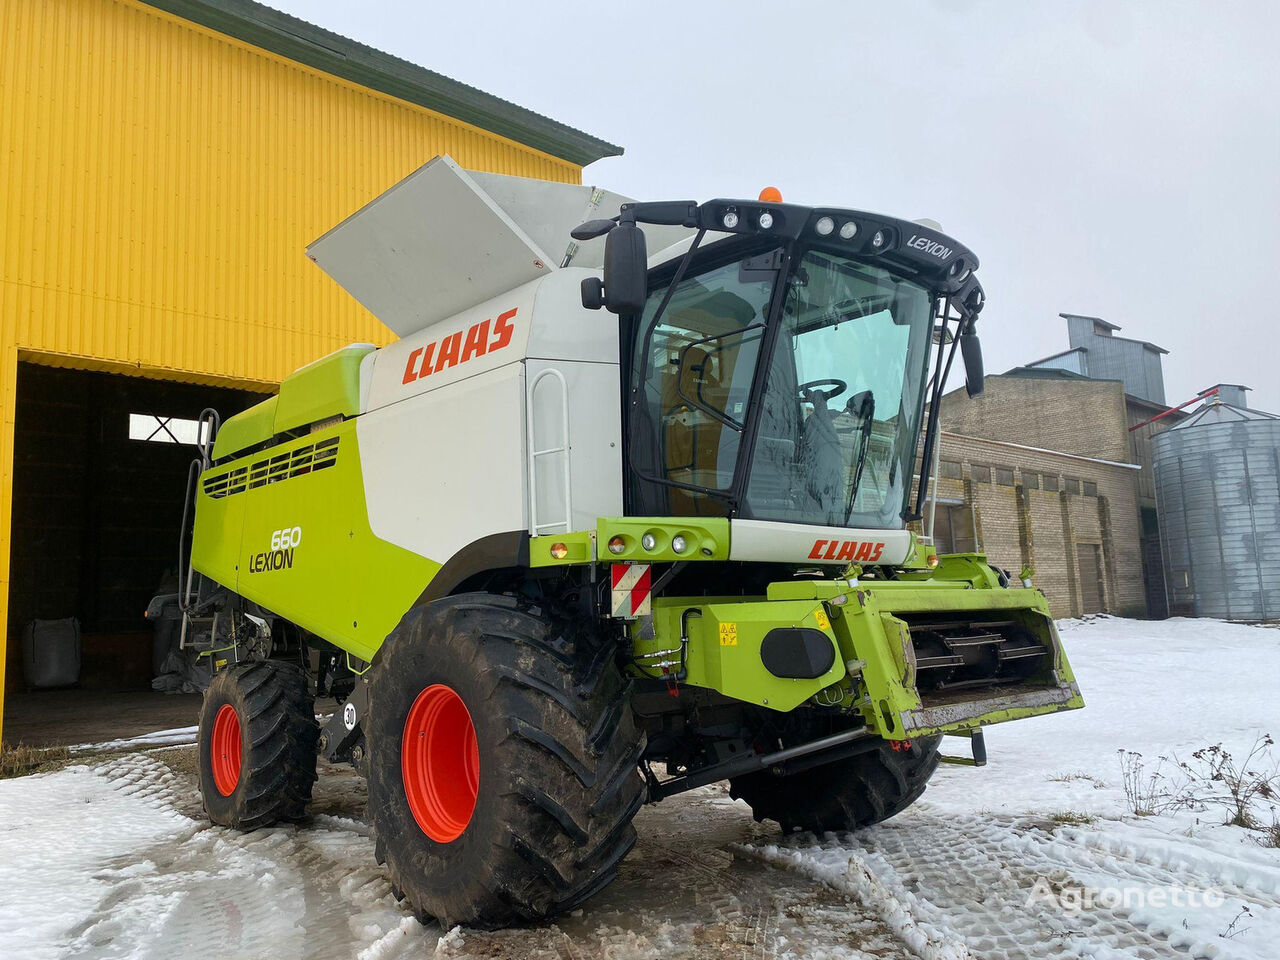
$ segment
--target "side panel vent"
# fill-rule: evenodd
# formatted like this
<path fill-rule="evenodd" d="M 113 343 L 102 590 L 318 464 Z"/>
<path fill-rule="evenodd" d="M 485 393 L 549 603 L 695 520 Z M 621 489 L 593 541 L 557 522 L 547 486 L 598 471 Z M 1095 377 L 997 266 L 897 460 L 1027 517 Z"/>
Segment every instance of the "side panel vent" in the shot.
<path fill-rule="evenodd" d="M 242 466 L 206 476 L 203 480 L 203 488 L 206 495 L 213 499 L 219 499 L 252 489 L 291 479 L 331 467 L 337 463 L 340 437 L 332 437 L 313 444 L 306 445 L 256 461 L 247 467 Z"/>

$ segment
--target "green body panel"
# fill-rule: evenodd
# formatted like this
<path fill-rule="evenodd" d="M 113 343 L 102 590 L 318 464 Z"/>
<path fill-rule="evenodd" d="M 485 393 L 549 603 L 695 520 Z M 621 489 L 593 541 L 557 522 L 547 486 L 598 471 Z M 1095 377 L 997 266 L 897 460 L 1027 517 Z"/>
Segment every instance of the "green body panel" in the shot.
<path fill-rule="evenodd" d="M 619 518 L 601 518 L 598 522 L 596 532 L 601 560 L 617 561 L 670 562 L 681 560 L 727 560 L 729 556 L 730 526 L 728 518 L 700 517 L 623 517 Z M 677 535 L 683 536 L 689 546 L 682 555 L 671 549 L 672 540 Z M 622 553 L 614 553 L 607 547 L 613 536 L 621 536 L 625 542 Z M 641 538 L 647 533 L 652 533 L 657 541 L 654 550 L 644 550 Z"/>
<path fill-rule="evenodd" d="M 595 560 L 595 532 L 588 531 L 530 537 L 530 567 L 584 564 Z M 563 547 L 563 556 L 555 556 L 552 551 L 558 545 Z"/>
<path fill-rule="evenodd" d="M 239 452 L 264 443 L 279 434 L 338 416 L 353 417 L 359 413 L 359 373 L 362 360 L 374 347 L 364 344 L 348 346 L 301 368 L 284 379 L 278 394 L 228 419 L 218 430 L 212 454 L 214 460 L 222 460 Z"/>
<path fill-rule="evenodd" d="M 337 416 L 354 417 L 359 413 L 359 374 L 362 359 L 376 348 L 371 345 L 363 344 L 346 347 L 299 369 L 284 379 L 279 392 L 274 429 L 278 434 Z"/>
<path fill-rule="evenodd" d="M 658 654 L 639 664 L 653 676 L 662 662 L 678 663 L 678 654 L 663 652 L 677 649 L 681 643 L 681 618 L 687 626 L 686 683 L 713 689 L 733 698 L 780 711 L 789 711 L 845 676 L 846 670 L 838 654 L 831 669 L 819 679 L 803 680 L 776 677 L 765 668 L 759 652 L 766 633 L 777 627 L 807 627 L 821 630 L 837 645 L 821 602 L 812 599 L 787 601 L 752 601 L 737 597 L 718 599 L 659 598 L 652 601 L 656 643 L 636 643 L 637 654 Z M 692 609 L 697 615 L 685 615 Z"/>
<path fill-rule="evenodd" d="M 204 472 L 198 489 L 192 565 L 199 572 L 362 659 L 369 660 L 440 568 L 440 564 L 376 537 L 369 528 L 354 419 Z M 228 474 L 243 478 L 243 488 L 214 499 L 205 488 Z M 287 546 L 273 545 L 273 535 L 287 534 Z"/>
<path fill-rule="evenodd" d="M 275 421 L 278 398 L 273 396 L 231 417 L 219 427 L 215 440 L 212 455 L 216 461 L 268 441 L 275 433 Z"/>
<path fill-rule="evenodd" d="M 595 562 L 658 562 L 727 560 L 729 555 L 730 527 L 727 518 L 635 517 L 599 518 L 595 530 L 532 537 L 530 541 L 530 566 L 566 566 Z M 675 536 L 684 536 L 687 545 L 682 554 L 672 550 Z M 621 537 L 624 542 L 623 551 L 614 553 L 608 546 L 613 537 Z M 655 549 L 645 550 L 641 540 L 647 532 L 655 537 Z M 558 545 L 563 547 L 562 556 L 555 556 L 551 550 Z"/>
<path fill-rule="evenodd" d="M 674 674 L 680 668 L 682 646 L 686 675 L 681 682 L 709 688 L 731 697 L 781 711 L 791 710 L 813 697 L 818 705 L 859 711 L 871 731 L 897 741 L 937 733 L 958 733 L 989 724 L 1084 706 L 1042 593 L 1032 589 L 999 587 L 997 576 L 979 554 L 944 558 L 933 573 L 900 580 L 796 580 L 771 583 L 764 598 L 655 598 L 651 631 L 641 620 L 633 624 L 632 639 L 639 672 L 654 675 Z M 1050 653 L 1039 673 L 1027 682 L 923 702 L 915 686 L 915 655 L 905 615 L 944 614 L 978 622 L 995 617 L 1016 622 Z M 833 668 L 816 679 L 778 678 L 764 669 L 759 652 L 764 637 L 771 629 L 802 626 L 822 630 L 838 648 Z"/>

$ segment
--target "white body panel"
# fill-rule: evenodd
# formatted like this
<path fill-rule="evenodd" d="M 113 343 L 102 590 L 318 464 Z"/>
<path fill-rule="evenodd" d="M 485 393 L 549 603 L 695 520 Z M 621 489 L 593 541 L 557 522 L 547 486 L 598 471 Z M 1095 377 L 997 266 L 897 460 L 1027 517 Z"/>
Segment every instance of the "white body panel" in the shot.
<path fill-rule="evenodd" d="M 536 522 L 538 534 L 594 529 L 598 518 L 623 516 L 623 484 L 621 422 L 617 365 L 576 361 L 550 361 L 531 359 L 526 364 L 530 416 L 528 446 L 530 452 L 563 448 L 563 413 L 568 412 L 568 475 L 569 527 L 564 526 L 566 493 L 563 454 L 551 453 L 531 459 L 530 473 L 532 477 L 531 516 Z M 562 401 L 562 383 L 567 395 Z M 567 410 L 561 405 L 567 399 Z"/>
<path fill-rule="evenodd" d="M 421 330 L 372 354 L 362 367 L 362 412 L 358 429 L 372 528 L 378 536 L 442 563 L 462 547 L 488 534 L 524 530 L 542 534 L 594 528 L 597 517 L 621 515 L 623 490 L 617 318 L 581 307 L 579 283 L 591 271 L 571 267 L 535 280 Z"/>
<path fill-rule="evenodd" d="M 446 318 L 377 351 L 370 359 L 369 385 L 362 412 L 401 401 L 527 358 L 618 364 L 618 320 L 611 314 L 581 307 L 580 281 L 593 273 L 587 269 L 567 268 L 526 284 L 451 317 Z M 507 325 L 511 327 L 509 339 L 502 334 Z"/>
<path fill-rule="evenodd" d="M 377 351 L 374 358 L 367 404 L 362 412 L 397 403 L 518 362 L 524 358 L 534 312 L 534 300 L 540 281 L 534 281 L 443 320 Z M 509 340 L 503 335 L 510 326 Z"/>
<path fill-rule="evenodd" d="M 599 274 L 598 270 L 571 267 L 559 270 L 538 283 L 532 323 L 526 347 L 526 355 L 530 358 L 579 360 L 617 364 L 619 360 L 619 320 L 615 315 L 604 310 L 588 310 L 581 305 L 581 280 Z"/>
<path fill-rule="evenodd" d="M 357 419 L 357 434 L 370 526 L 376 536 L 443 564 L 465 545 L 490 534 L 528 529 L 524 416 L 525 381 L 523 364 L 516 362 L 454 384 L 450 390 L 421 393 L 365 414 Z"/>
<path fill-rule="evenodd" d="M 898 564 L 906 560 L 911 550 L 911 534 L 904 530 L 887 530 L 813 526 L 773 521 L 732 519 L 730 523 L 730 559 L 744 561 L 802 562 L 846 565 L 851 562 Z"/>

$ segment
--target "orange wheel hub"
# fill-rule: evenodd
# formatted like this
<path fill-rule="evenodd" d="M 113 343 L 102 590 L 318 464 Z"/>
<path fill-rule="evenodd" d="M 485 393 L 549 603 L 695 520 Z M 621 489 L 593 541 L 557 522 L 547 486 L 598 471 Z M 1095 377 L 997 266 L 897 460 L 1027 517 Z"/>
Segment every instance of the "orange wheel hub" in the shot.
<path fill-rule="evenodd" d="M 216 714 L 211 739 L 211 765 L 215 788 L 224 796 L 229 796 L 235 791 L 240 777 L 242 762 L 242 749 L 241 726 L 237 712 L 231 704 L 224 704 Z"/>
<path fill-rule="evenodd" d="M 455 691 L 443 684 L 434 684 L 423 690 L 415 700 L 406 717 L 402 745 L 402 778 L 408 805 L 418 825 L 429 838 L 447 844 L 458 838 L 470 823 L 478 797 L 479 775 L 479 753 L 474 725 L 465 704 Z"/>

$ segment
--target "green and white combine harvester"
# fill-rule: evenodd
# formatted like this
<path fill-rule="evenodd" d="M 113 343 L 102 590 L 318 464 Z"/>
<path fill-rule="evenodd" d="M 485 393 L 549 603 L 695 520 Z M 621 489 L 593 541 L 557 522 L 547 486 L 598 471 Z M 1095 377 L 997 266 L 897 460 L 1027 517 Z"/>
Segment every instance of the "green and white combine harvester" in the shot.
<path fill-rule="evenodd" d="M 400 337 L 386 348 L 353 345 L 295 371 L 270 399 L 221 423 L 193 469 L 194 526 L 183 597 L 183 644 L 215 665 L 200 717 L 201 787 L 209 817 L 244 830 L 304 815 L 320 757 L 353 764 L 368 781 L 369 817 L 393 885 L 419 916 L 493 927 L 570 910 L 609 883 L 636 838 L 631 822 L 641 805 L 717 781 L 784 830 L 847 830 L 886 820 L 918 799 L 941 758 L 981 764 L 984 726 L 1083 706 L 1043 594 L 973 554 L 942 556 L 909 526 L 926 512 L 940 396 L 958 350 L 971 394 L 981 389 L 976 256 L 933 225 L 838 208 L 789 205 L 770 188 L 758 200 L 634 203 L 597 189 L 466 172 L 443 156 L 429 163 L 311 245 L 307 255 Z M 970 738 L 969 757 L 940 758 L 944 735 Z M 338 700 L 332 719 L 316 724 L 316 697 Z"/>

